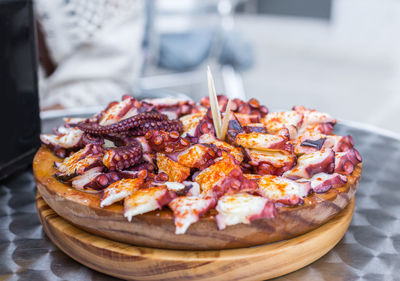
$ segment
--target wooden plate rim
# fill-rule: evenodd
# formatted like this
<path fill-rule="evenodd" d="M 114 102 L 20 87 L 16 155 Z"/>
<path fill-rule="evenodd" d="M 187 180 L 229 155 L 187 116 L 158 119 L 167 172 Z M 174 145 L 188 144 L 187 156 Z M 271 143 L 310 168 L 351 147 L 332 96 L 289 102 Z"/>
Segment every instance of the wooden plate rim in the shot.
<path fill-rule="evenodd" d="M 93 269 L 119 278 L 149 280 L 160 280 L 165 273 L 169 280 L 221 280 L 224 276 L 220 276 L 225 272 L 219 272 L 228 264 L 236 264 L 229 273 L 236 280 L 257 280 L 277 277 L 297 270 L 320 258 L 333 248 L 342 238 L 351 222 L 355 203 L 354 197 L 350 202 L 347 207 L 334 218 L 325 224 L 314 230 L 291 239 L 270 244 L 240 249 L 200 251 L 170 250 L 149 248 L 129 245 L 93 235 L 75 227 L 54 212 L 38 194 L 36 198 L 36 203 L 38 214 L 47 235 L 58 247 L 72 258 Z M 156 263 L 159 272 L 150 271 L 143 276 L 139 275 L 145 270 L 144 265 L 152 268 Z M 107 268 L 103 267 L 109 261 L 118 263 L 121 268 L 117 270 L 112 267 Z M 270 256 L 282 266 L 275 266 L 268 270 Z M 249 276 L 249 270 L 241 270 L 240 266 L 247 268 L 253 265 L 254 260 L 254 275 Z M 292 254 L 296 257 L 292 263 L 282 258 Z M 297 259 L 299 251 L 306 253 L 306 259 Z M 163 272 L 166 268 L 174 266 L 174 270 Z M 207 271 L 207 277 L 202 279 L 203 271 Z M 211 273 L 209 263 L 213 264 Z M 209 278 L 210 273 L 216 275 Z M 98 257 L 98 261 L 92 259 Z M 197 264 L 199 268 L 194 270 Z"/>
<path fill-rule="evenodd" d="M 166 242 L 163 246 L 159 240 L 157 243 L 136 241 L 134 237 L 127 239 L 121 239 L 106 231 L 101 230 L 97 230 L 79 223 L 77 211 L 73 210 L 68 214 L 60 212 L 61 205 L 61 201 L 65 200 L 73 202 L 72 209 L 77 208 L 83 209 L 94 216 L 100 216 L 104 219 L 115 217 L 119 220 L 123 220 L 129 223 L 122 215 L 123 211 L 122 205 L 115 204 L 105 208 L 99 208 L 99 196 L 82 192 L 74 189 L 60 182 L 53 177 L 55 171 L 52 162 L 62 160 L 55 156 L 46 148 L 42 146 L 37 153 L 34 160 L 33 167 L 34 175 L 39 191 L 44 199 L 58 214 L 79 227 L 94 234 L 103 236 L 110 239 L 141 246 L 149 247 L 173 249 L 219 249 L 236 248 L 258 245 L 290 238 L 304 233 L 313 229 L 326 222 L 343 209 L 354 195 L 360 178 L 362 166 L 360 165 L 356 168 L 348 184 L 343 187 L 331 190 L 324 194 L 314 194 L 305 200 L 305 204 L 294 208 L 281 207 L 277 209 L 279 217 L 295 215 L 294 210 L 299 212 L 311 210 L 312 213 L 315 206 L 307 204 L 314 200 L 320 204 L 316 207 L 320 207 L 324 204 L 333 209 L 328 217 L 319 218 L 319 222 L 314 224 L 306 225 L 296 233 L 290 233 L 286 235 L 276 236 L 271 239 L 267 238 L 260 238 L 255 242 L 244 240 L 239 242 L 240 238 L 235 232 L 243 232 L 247 230 L 258 231 L 260 227 L 254 224 L 246 225 L 241 224 L 229 227 L 222 231 L 217 230 L 214 218 L 214 214 L 208 214 L 200 219 L 200 221 L 190 227 L 187 233 L 179 236 L 172 233 L 169 233 L 170 237 L 176 236 L 176 246 Z M 221 240 L 232 238 L 238 240 L 224 245 L 221 241 L 211 242 L 203 246 L 194 244 L 191 248 L 186 245 L 191 241 L 195 241 L 196 237 L 190 237 L 193 233 L 193 229 L 200 229 L 207 225 L 211 230 L 210 237 L 217 237 Z M 156 211 L 141 215 L 134 218 L 135 221 L 157 220 L 156 222 L 160 224 L 169 224 L 168 232 L 174 232 L 172 211 L 164 209 L 160 211 Z M 336 201 L 340 201 L 341 206 L 334 205 Z M 259 220 L 259 225 L 265 220 Z M 111 231 L 117 231 L 117 229 L 111 229 Z M 269 231 L 261 229 L 261 232 Z M 182 244 L 178 243 L 182 240 Z"/>

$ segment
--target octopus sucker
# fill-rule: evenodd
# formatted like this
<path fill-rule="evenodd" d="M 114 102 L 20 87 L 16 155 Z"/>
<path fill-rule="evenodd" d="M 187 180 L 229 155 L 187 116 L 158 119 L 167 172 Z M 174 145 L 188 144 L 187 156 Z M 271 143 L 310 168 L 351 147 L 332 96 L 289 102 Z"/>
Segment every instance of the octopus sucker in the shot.
<path fill-rule="evenodd" d="M 160 152 L 171 153 L 184 150 L 192 144 L 191 140 L 187 137 L 181 137 L 180 132 L 176 130 L 170 131 L 170 132 L 162 130 L 149 130 L 145 135 L 145 139 L 146 139 L 150 147 L 153 151 Z"/>
<path fill-rule="evenodd" d="M 118 170 L 118 171 L 132 167 L 136 165 L 142 158 L 143 154 L 142 147 L 138 145 L 129 145 L 127 146 L 118 147 L 114 148 L 110 148 L 105 151 L 103 158 L 103 162 L 104 166 L 111 170 Z"/>
<path fill-rule="evenodd" d="M 163 126 L 167 127 L 169 123 L 170 124 L 176 127 L 177 122 L 173 120 L 168 120 L 168 116 L 154 111 L 146 112 L 140 113 L 131 117 L 110 125 L 102 126 L 96 123 L 86 122 L 82 122 L 77 124 L 78 128 L 83 131 L 87 133 L 95 134 L 100 135 L 105 135 L 113 133 L 118 133 L 125 132 L 131 130 L 142 130 L 146 128 L 148 129 Z"/>
<path fill-rule="evenodd" d="M 254 115 L 262 118 L 268 114 L 268 108 L 265 106 L 260 104 L 258 100 L 254 98 L 252 98 L 247 102 L 237 98 L 232 100 L 231 109 L 234 113 L 244 114 L 249 115 Z M 223 95 L 218 95 L 217 98 L 220 109 L 224 112 L 226 108 L 228 102 L 228 98 Z M 200 104 L 208 109 L 210 106 L 210 102 L 209 97 L 205 97 L 201 99 Z"/>
<path fill-rule="evenodd" d="M 91 134 L 89 133 L 84 133 L 82 139 L 82 144 L 85 145 L 89 144 L 102 145 L 104 144 L 104 138 L 100 136 Z"/>
<path fill-rule="evenodd" d="M 356 165 L 362 162 L 362 158 L 358 151 L 357 150 L 353 148 L 344 152 L 337 152 L 335 155 L 335 172 L 339 173 L 343 173 L 348 175 L 352 173 Z"/>

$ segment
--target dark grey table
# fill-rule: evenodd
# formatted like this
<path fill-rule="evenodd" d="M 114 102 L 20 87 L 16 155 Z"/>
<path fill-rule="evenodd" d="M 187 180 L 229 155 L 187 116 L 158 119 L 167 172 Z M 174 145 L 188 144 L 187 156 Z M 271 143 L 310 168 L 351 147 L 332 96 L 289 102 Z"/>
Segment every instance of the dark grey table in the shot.
<path fill-rule="evenodd" d="M 400 177 L 400 138 L 386 136 L 367 130 L 344 125 L 337 125 L 336 134 L 351 134 L 355 141 L 356 147 L 364 158 L 362 179 L 356 195 L 356 205 L 354 217 L 350 227 L 346 234 L 336 247 L 325 256 L 308 266 L 291 274 L 275 279 L 280 281 L 289 280 L 400 280 L 400 182 L 397 177 Z M 87 268 L 74 261 L 55 247 L 44 233 L 36 213 L 35 204 L 35 197 L 36 189 L 31 170 L 28 169 L 0 183 L 0 280 L 28 280 L 33 281 L 56 280 L 69 280 L 73 281 L 88 280 L 118 280 Z M 44 122 L 45 132 L 57 122 Z"/>

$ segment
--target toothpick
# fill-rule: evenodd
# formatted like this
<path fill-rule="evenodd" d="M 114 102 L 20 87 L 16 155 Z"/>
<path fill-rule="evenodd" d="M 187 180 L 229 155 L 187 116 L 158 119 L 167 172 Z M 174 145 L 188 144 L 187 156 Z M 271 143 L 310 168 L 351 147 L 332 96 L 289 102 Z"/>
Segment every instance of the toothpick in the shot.
<path fill-rule="evenodd" d="M 217 98 L 214 81 L 209 65 L 207 71 L 209 93 L 210 103 L 213 119 L 214 126 L 217 138 L 221 140 L 221 117 Z"/>
<path fill-rule="evenodd" d="M 223 140 L 224 141 L 226 136 L 229 122 L 231 115 L 231 99 L 228 100 L 230 101 L 228 101 L 224 115 L 224 117 L 222 121 L 221 134 L 221 140 Z"/>

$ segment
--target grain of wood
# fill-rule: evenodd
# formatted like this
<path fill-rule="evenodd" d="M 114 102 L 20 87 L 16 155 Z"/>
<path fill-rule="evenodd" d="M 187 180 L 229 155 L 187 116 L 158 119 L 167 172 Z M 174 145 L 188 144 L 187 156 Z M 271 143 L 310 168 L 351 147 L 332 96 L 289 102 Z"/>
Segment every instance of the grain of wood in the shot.
<path fill-rule="evenodd" d="M 264 280 L 280 276 L 299 269 L 311 263 L 324 255 L 338 243 L 345 233 L 351 221 L 354 208 L 354 198 L 344 210 L 327 223 L 312 231 L 292 239 L 255 247 L 230 250 L 206 251 L 195 251 L 167 250 L 132 246 L 99 237 L 88 233 L 74 226 L 56 214 L 38 194 L 37 199 L 37 210 L 44 229 L 49 238 L 63 251 L 77 261 L 95 270 L 117 277 L 129 280 L 168 280 L 173 281 L 192 280 Z"/>

